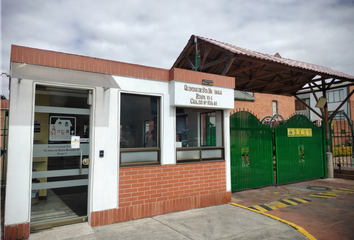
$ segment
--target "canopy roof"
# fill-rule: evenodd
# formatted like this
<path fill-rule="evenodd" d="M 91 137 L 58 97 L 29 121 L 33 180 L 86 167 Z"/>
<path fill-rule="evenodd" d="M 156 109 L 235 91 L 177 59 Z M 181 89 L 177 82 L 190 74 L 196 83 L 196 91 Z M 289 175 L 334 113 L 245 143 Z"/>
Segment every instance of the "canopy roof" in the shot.
<path fill-rule="evenodd" d="M 349 75 L 329 68 L 317 65 L 284 58 L 282 58 L 278 52 L 274 56 L 234 46 L 229 44 L 206 38 L 192 35 L 187 44 L 173 65 L 173 68 L 179 68 L 195 70 L 215 74 L 235 77 L 235 89 L 244 91 L 285 95 L 289 96 L 301 93 L 310 93 L 315 86 L 317 91 L 321 91 L 336 88 L 335 84 L 346 82 L 345 86 L 354 85 L 354 76 Z M 196 61 L 196 51 L 198 51 L 198 61 Z"/>

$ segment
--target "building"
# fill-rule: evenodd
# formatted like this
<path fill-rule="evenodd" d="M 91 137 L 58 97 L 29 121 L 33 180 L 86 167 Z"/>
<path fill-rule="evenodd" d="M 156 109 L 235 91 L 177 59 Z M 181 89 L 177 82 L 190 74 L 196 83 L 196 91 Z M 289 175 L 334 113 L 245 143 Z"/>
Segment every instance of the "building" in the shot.
<path fill-rule="evenodd" d="M 231 198 L 229 152 L 229 111 L 234 108 L 234 78 L 174 68 L 168 70 L 18 46 L 11 46 L 11 87 L 8 148 L 7 186 L 5 208 L 5 236 L 16 236 L 20 239 L 28 237 L 31 230 L 85 221 L 89 222 L 91 227 L 195 208 L 230 202 Z M 208 80 L 208 85 L 202 85 L 203 80 Z"/>
<path fill-rule="evenodd" d="M 235 91 L 235 95 L 234 110 L 245 109 L 251 110 L 260 120 L 268 116 L 272 117 L 276 114 L 280 114 L 284 119 L 288 119 L 292 115 L 294 114 L 295 110 L 295 106 L 294 97 L 284 96 L 272 94 L 268 94 L 256 93 L 249 92 Z"/>
<path fill-rule="evenodd" d="M 345 84 L 336 84 L 334 89 L 326 91 L 328 111 L 329 115 L 337 109 L 350 93 L 348 86 L 341 86 Z M 315 112 L 310 110 L 306 105 L 302 103 L 298 100 L 295 100 L 295 109 L 296 113 L 301 113 L 307 116 L 310 120 L 315 121 L 321 120 Z M 319 114 L 321 114 L 320 109 L 315 107 L 317 101 L 313 93 L 309 93 L 303 94 L 298 95 L 300 99 L 306 103 L 309 106 Z M 349 116 L 351 116 L 351 114 L 350 100 L 344 103 L 338 110 L 343 112 Z M 324 95 L 320 92 L 316 92 L 316 98 L 318 99 Z"/>
<path fill-rule="evenodd" d="M 276 112 L 283 114 L 283 108 L 278 102 L 288 102 L 288 108 L 293 109 L 297 91 L 305 90 L 308 83 L 316 81 L 315 77 L 323 74 L 322 85 L 332 87 L 323 80 L 329 77 L 338 82 L 354 81 L 354 77 L 346 74 L 315 65 L 251 51 L 213 40 L 193 35 L 171 69 L 162 69 L 13 45 L 11 51 L 10 103 L 5 214 L 5 239 L 27 238 L 32 230 L 86 221 L 93 227 L 183 210 L 225 203 L 231 201 L 230 150 L 229 114 L 231 110 L 244 107 L 235 100 L 235 90 L 254 93 L 254 101 L 245 102 L 251 110 L 257 107 L 260 114 L 272 115 Z M 199 42 L 204 54 L 198 57 L 198 51 L 193 52 Z M 199 57 L 201 65 L 195 65 L 190 61 Z"/>

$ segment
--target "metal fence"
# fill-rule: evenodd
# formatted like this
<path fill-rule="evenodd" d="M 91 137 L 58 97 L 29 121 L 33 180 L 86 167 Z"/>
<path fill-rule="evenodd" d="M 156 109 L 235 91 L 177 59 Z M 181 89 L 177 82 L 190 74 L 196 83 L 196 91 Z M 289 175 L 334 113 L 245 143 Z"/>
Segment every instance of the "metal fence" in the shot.
<path fill-rule="evenodd" d="M 332 121 L 329 123 L 330 127 L 331 147 L 331 151 L 333 155 L 333 161 L 334 167 L 348 167 L 353 168 L 354 164 L 353 157 L 354 159 L 353 142 L 353 127 L 352 123 L 350 119 L 344 111 L 339 111 L 334 117 Z"/>

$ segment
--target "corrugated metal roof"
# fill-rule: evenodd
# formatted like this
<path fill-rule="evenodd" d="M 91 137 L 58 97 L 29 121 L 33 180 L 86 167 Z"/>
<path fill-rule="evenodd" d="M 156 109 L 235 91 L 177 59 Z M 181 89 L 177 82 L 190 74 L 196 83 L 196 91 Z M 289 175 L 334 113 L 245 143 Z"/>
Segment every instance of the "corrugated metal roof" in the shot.
<path fill-rule="evenodd" d="M 193 35 L 193 36 L 210 43 L 214 45 L 229 51 L 233 53 L 237 53 L 237 54 L 251 57 L 272 62 L 286 65 L 290 67 L 297 67 L 305 70 L 314 71 L 319 73 L 337 77 L 340 78 L 344 78 L 354 80 L 354 76 L 334 70 L 330 68 L 308 63 L 290 59 L 277 57 L 272 55 L 262 53 L 247 49 L 231 45 L 232 44 L 225 43 L 211 39 Z"/>

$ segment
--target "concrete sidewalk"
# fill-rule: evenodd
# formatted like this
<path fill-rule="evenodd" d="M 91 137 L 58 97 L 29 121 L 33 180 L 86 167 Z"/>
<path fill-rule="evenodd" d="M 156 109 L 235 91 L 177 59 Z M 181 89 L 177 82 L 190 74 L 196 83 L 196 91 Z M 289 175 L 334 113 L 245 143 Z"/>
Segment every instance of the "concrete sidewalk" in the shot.
<path fill-rule="evenodd" d="M 227 204 L 216 206 L 203 208 L 168 214 L 137 220 L 109 225 L 92 228 L 86 223 L 77 224 L 45 230 L 37 233 L 31 233 L 30 240 L 49 239 L 57 240 L 66 239 L 88 240 L 109 239 L 151 239 L 155 240 L 162 239 L 259 239 L 308 239 L 292 227 L 288 225 L 258 213 Z"/>

